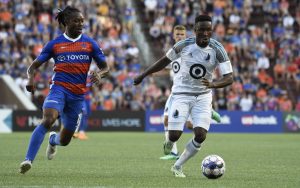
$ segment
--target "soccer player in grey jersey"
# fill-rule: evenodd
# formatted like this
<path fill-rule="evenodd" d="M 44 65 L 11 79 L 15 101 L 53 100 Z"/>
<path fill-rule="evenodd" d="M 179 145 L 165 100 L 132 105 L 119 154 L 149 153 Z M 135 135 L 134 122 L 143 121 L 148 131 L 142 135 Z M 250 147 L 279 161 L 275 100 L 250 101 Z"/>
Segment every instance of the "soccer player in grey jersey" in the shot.
<path fill-rule="evenodd" d="M 148 68 L 134 79 L 134 84 L 137 85 L 147 76 L 162 69 L 175 59 L 182 58 L 178 68 L 178 72 L 174 78 L 172 92 L 174 98 L 169 110 L 169 118 L 168 122 L 169 134 L 169 139 L 165 142 L 164 147 L 165 154 L 170 153 L 173 145 L 181 136 L 185 122 L 190 114 L 191 116 L 193 125 L 194 137 L 187 143 L 184 151 L 172 167 L 171 170 L 176 177 L 186 177 L 182 170 L 182 165 L 199 151 L 209 129 L 210 125 L 212 94 L 211 88 L 221 88 L 229 85 L 233 83 L 233 73 L 231 63 L 225 50 L 222 44 L 211 38 L 212 32 L 212 20 L 210 16 L 206 15 L 200 15 L 195 18 L 195 23 L 194 27 L 195 37 L 181 41 L 176 44 L 162 57 L 155 63 Z M 212 80 L 213 72 L 218 67 L 223 77 L 215 81 Z"/>
<path fill-rule="evenodd" d="M 186 39 L 186 30 L 185 26 L 181 25 L 176 25 L 173 30 L 173 39 L 174 39 L 176 43 L 185 39 Z M 168 116 L 169 108 L 173 99 L 173 97 L 172 92 L 169 96 L 164 109 L 164 123 L 165 137 L 167 141 L 168 139 Z M 177 146 L 176 142 L 175 141 L 172 148 L 171 153 L 160 157 L 161 160 L 176 160 L 179 158 Z M 166 68 L 171 69 L 172 69 L 173 75 L 176 75 L 179 71 L 181 62 L 181 58 L 178 58 L 170 63 Z M 220 116 L 216 111 L 212 110 L 211 118 L 220 123 L 221 119 L 220 120 Z M 186 127 L 189 129 L 193 129 L 193 125 L 191 122 L 191 117 L 190 115 L 186 123 Z"/>

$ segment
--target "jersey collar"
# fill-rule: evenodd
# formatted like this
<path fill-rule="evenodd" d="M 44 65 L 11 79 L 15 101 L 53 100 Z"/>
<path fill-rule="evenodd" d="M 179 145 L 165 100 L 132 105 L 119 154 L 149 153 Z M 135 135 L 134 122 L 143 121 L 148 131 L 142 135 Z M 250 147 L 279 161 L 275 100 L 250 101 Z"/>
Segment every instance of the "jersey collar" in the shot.
<path fill-rule="evenodd" d="M 198 48 L 202 50 L 205 50 L 210 49 L 212 48 L 208 45 L 205 47 L 204 48 L 199 46 L 195 43 L 194 45 Z"/>
<path fill-rule="evenodd" d="M 81 34 L 76 38 L 75 39 L 71 38 L 68 36 L 67 35 L 65 32 L 63 35 L 67 40 L 73 41 L 71 42 L 76 42 L 77 41 L 81 38 L 82 34 Z"/>

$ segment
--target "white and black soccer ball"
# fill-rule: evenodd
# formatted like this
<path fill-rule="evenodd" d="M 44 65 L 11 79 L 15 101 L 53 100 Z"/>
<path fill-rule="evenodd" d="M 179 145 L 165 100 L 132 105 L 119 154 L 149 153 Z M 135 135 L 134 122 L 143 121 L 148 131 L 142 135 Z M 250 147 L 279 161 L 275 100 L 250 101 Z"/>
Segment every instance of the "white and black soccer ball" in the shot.
<path fill-rule="evenodd" d="M 225 163 L 223 159 L 220 156 L 216 155 L 209 155 L 203 159 L 201 166 L 201 168 L 203 175 L 210 179 L 216 179 L 224 175 L 225 171 Z"/>

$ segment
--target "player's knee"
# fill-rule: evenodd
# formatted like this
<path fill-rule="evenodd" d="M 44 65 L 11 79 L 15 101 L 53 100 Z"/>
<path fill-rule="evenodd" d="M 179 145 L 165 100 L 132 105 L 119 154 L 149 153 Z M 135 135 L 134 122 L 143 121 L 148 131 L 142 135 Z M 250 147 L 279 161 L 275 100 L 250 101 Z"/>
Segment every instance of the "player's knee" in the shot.
<path fill-rule="evenodd" d="M 164 116 L 164 126 L 167 127 L 168 127 L 168 116 Z"/>
<path fill-rule="evenodd" d="M 194 130 L 195 135 L 194 139 L 197 143 L 201 143 L 205 141 L 207 132 L 207 130 L 204 130 L 206 129 L 200 127 L 196 127 Z"/>
<path fill-rule="evenodd" d="M 191 130 L 193 130 L 193 124 L 189 121 L 186 122 L 186 127 Z"/>
<path fill-rule="evenodd" d="M 182 133 L 182 131 L 169 131 L 169 140 L 173 142 L 176 142 L 180 137 Z"/>
<path fill-rule="evenodd" d="M 54 115 L 45 114 L 43 117 L 42 123 L 46 128 L 50 129 L 56 120 L 56 117 L 52 116 Z"/>

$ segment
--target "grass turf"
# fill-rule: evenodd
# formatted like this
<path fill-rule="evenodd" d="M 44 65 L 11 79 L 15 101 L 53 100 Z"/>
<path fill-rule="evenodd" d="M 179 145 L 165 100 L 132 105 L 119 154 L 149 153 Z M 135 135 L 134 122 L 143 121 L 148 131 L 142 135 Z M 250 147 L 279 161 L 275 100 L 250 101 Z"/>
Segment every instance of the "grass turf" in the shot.
<path fill-rule="evenodd" d="M 0 187 L 100 187 L 198 187 L 226 187 L 230 188 L 237 187 L 300 187 L 300 164 L 299 160 L 300 154 L 300 135 L 296 134 L 208 134 L 205 144 L 198 154 L 185 164 L 184 171 L 187 177 L 183 179 L 173 177 L 170 168 L 174 161 L 163 161 L 158 159 L 162 154 L 162 144 L 164 136 L 160 133 L 97 132 L 99 133 L 87 133 L 90 139 L 86 141 L 74 140 L 66 147 L 59 147 L 57 157 L 51 161 L 47 160 L 45 154 L 48 138 L 46 137 L 31 170 L 24 175 L 18 173 L 19 164 L 23 160 L 31 133 L 0 134 Z M 218 154 L 226 161 L 226 171 L 224 176 L 216 180 L 208 180 L 201 174 L 200 167 L 202 159 L 209 154 Z M 178 143 L 178 147 L 181 152 L 186 142 L 191 138 L 191 134 L 184 134 Z"/>

